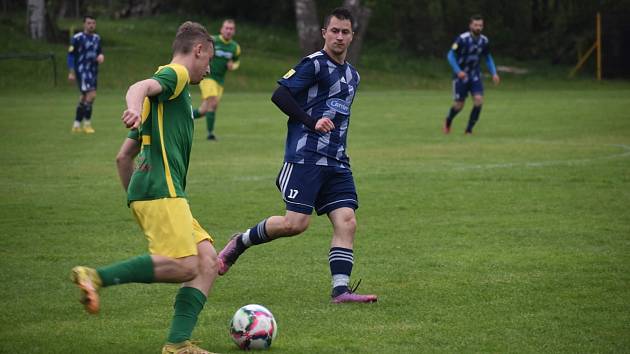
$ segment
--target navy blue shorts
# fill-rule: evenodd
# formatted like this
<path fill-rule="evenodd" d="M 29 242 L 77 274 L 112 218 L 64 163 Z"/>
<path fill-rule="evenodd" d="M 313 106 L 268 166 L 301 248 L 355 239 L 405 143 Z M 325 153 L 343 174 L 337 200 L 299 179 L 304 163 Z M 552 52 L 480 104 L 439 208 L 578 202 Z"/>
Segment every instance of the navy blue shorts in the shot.
<path fill-rule="evenodd" d="M 81 73 L 76 73 L 76 81 L 80 91 L 83 93 L 96 90 L 97 88 L 97 74 L 93 72 L 88 72 Z"/>
<path fill-rule="evenodd" d="M 469 91 L 473 96 L 478 95 L 483 95 L 483 90 L 484 92 L 482 81 L 479 75 L 471 76 L 464 80 L 457 78 L 453 80 L 453 99 L 456 101 L 463 101 L 467 98 Z"/>
<path fill-rule="evenodd" d="M 358 199 L 351 170 L 347 168 L 301 164 L 285 162 L 276 180 L 276 184 L 281 193 L 286 205 L 286 210 L 311 215 L 314 207 L 318 215 L 326 214 L 341 207 L 348 207 L 356 210 L 358 206 Z"/>

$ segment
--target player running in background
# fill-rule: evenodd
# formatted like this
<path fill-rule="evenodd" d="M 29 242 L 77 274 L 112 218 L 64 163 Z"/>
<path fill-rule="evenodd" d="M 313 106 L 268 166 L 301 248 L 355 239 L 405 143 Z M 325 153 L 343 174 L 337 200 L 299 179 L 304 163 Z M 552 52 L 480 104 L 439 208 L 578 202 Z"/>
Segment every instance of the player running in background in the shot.
<path fill-rule="evenodd" d="M 98 66 L 104 62 L 104 56 L 102 52 L 100 36 L 95 33 L 96 25 L 96 21 L 94 17 L 85 15 L 83 23 L 83 31 L 76 34 L 72 37 L 67 57 L 67 64 L 69 69 L 68 80 L 77 82 L 81 95 L 76 111 L 75 120 L 73 124 L 72 132 L 81 132 L 81 122 L 83 122 L 83 132 L 90 134 L 95 132 L 91 125 L 92 108 L 96 95 L 97 84 Z"/>
<path fill-rule="evenodd" d="M 244 232 L 235 234 L 219 255 L 219 275 L 225 274 L 247 248 L 283 237 L 293 236 L 303 233 L 308 227 L 313 209 L 320 215 L 327 214 L 333 226 L 332 242 L 329 251 L 329 264 L 332 277 L 332 303 L 377 301 L 377 295 L 362 295 L 355 293 L 356 287 L 348 286 L 354 262 L 353 248 L 356 226 L 355 211 L 358 207 L 358 200 L 346 150 L 346 143 L 352 105 L 360 79 L 358 72 L 345 60 L 348 48 L 353 38 L 351 13 L 347 9 L 337 8 L 326 18 L 322 34 L 325 40 L 324 48 L 306 57 L 278 81 L 279 85 L 272 97 L 272 101 L 289 117 L 284 162 L 276 182 L 286 206 L 286 215 L 268 217 Z"/>
<path fill-rule="evenodd" d="M 209 353 L 191 342 L 190 337 L 217 274 L 216 254 L 210 235 L 197 224 L 192 216 L 185 192 L 186 178 L 194 130 L 189 85 L 198 83 L 207 72 L 214 52 L 212 39 L 203 26 L 188 21 L 179 27 L 173 45 L 173 58 L 170 64 L 160 67 L 152 78 L 138 82 L 130 87 L 126 95 L 127 108 L 121 117 L 127 127 L 137 128 L 142 144 L 137 166 L 129 182 L 130 163 L 137 152 L 139 145 L 132 132 L 121 148 L 117 161 L 119 173 L 124 186 L 128 183 L 128 204 L 148 239 L 150 253 L 96 269 L 80 266 L 73 268 L 72 279 L 81 290 L 83 304 L 89 313 L 99 312 L 99 288 L 128 283 L 183 283 L 175 299 L 175 311 L 167 341 L 161 353 Z"/>
<path fill-rule="evenodd" d="M 450 134 L 452 122 L 456 115 L 463 109 L 465 101 L 469 92 L 472 94 L 474 107 L 471 111 L 469 121 L 465 133 L 472 134 L 472 130 L 479 118 L 483 102 L 483 88 L 482 79 L 480 71 L 480 62 L 482 57 L 485 57 L 487 67 L 491 73 L 494 84 L 499 84 L 500 78 L 496 70 L 494 62 L 489 49 L 489 42 L 487 37 L 481 34 L 484 24 L 483 18 L 479 15 L 475 15 L 470 18 L 469 27 L 469 31 L 461 34 L 456 38 L 447 56 L 448 61 L 453 71 L 453 88 L 454 102 L 444 122 L 443 131 L 446 134 Z"/>
<path fill-rule="evenodd" d="M 228 70 L 232 71 L 238 69 L 240 62 L 241 49 L 237 42 L 233 39 L 235 32 L 235 21 L 231 19 L 227 19 L 223 21 L 219 36 L 213 36 L 215 47 L 214 59 L 211 64 L 211 72 L 209 78 L 205 78 L 200 84 L 201 95 L 203 100 L 199 108 L 194 111 L 195 118 L 205 115 L 207 126 L 207 140 L 216 140 L 214 129 L 216 117 L 216 111 L 224 90 L 225 75 Z"/>

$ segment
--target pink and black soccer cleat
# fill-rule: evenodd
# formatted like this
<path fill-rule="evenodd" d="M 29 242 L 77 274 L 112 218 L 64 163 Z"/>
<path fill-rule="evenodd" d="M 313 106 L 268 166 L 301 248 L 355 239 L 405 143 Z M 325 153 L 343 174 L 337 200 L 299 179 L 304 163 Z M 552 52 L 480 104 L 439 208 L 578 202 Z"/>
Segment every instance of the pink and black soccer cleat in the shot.
<path fill-rule="evenodd" d="M 343 303 L 370 303 L 377 302 L 377 295 L 363 295 L 354 293 L 349 291 L 332 298 L 331 302 L 336 304 Z"/>
<path fill-rule="evenodd" d="M 357 294 L 356 291 L 361 281 L 360 279 L 355 286 L 351 286 L 347 291 L 336 296 L 332 296 L 331 302 L 335 304 L 344 303 L 370 303 L 377 302 L 378 299 L 376 295 L 365 295 Z"/>
<path fill-rule="evenodd" d="M 223 275 L 228 272 L 229 268 L 234 264 L 242 252 L 238 250 L 237 243 L 237 238 L 241 236 L 241 233 L 235 233 L 231 238 L 226 245 L 218 255 L 218 274 Z"/>

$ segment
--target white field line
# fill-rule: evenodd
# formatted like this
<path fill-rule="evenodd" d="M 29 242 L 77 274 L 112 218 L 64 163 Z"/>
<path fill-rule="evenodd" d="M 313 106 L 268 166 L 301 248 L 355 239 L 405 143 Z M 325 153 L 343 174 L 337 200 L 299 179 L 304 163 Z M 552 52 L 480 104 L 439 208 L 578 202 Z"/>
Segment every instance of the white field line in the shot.
<path fill-rule="evenodd" d="M 464 165 L 457 163 L 458 166 L 444 166 L 444 168 L 436 168 L 436 166 L 426 166 L 422 167 L 422 172 L 438 172 L 447 170 L 456 171 L 495 169 L 517 168 L 521 167 L 530 168 L 536 168 L 561 165 L 571 166 L 576 165 L 582 165 L 607 160 L 630 157 L 630 145 L 616 144 L 606 145 L 620 148 L 623 151 L 613 154 L 591 158 L 577 159 L 538 161 L 531 161 L 508 163 Z M 244 175 L 242 176 L 234 176 L 231 180 L 244 181 L 248 181 L 252 182 L 266 180 L 273 181 L 277 175 Z M 391 174 L 391 171 L 382 171 L 373 170 L 360 172 L 362 176 L 373 175 L 386 175 Z M 420 163 L 417 167 L 425 164 Z"/>
<path fill-rule="evenodd" d="M 482 164 L 462 166 L 453 168 L 453 170 L 491 169 L 521 167 L 534 168 L 558 165 L 566 165 L 570 166 L 587 164 L 603 160 L 608 160 L 613 159 L 630 157 L 630 146 L 626 145 L 615 144 L 610 146 L 618 147 L 622 149 L 622 152 L 609 155 L 591 158 L 579 159 L 555 160 L 537 162 L 537 161 L 510 163 L 488 164 Z"/>

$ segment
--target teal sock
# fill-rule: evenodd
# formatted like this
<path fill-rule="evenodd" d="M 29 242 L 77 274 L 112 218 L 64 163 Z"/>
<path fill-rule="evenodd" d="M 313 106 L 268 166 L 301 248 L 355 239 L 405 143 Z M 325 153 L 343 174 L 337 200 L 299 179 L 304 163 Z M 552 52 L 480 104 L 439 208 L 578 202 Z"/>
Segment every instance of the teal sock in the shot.
<path fill-rule="evenodd" d="M 209 135 L 213 134 L 215 122 L 215 112 L 211 112 L 209 111 L 205 114 L 206 118 L 207 126 L 208 135 Z"/>
<path fill-rule="evenodd" d="M 196 119 L 201 117 L 202 115 L 200 113 L 198 108 L 194 109 L 193 110 L 193 117 Z"/>
<path fill-rule="evenodd" d="M 99 268 L 96 270 L 102 281 L 102 287 L 128 283 L 152 283 L 154 280 L 154 275 L 153 262 L 150 255 L 142 255 L 120 262 Z"/>
<path fill-rule="evenodd" d="M 180 343 L 190 339 L 193 330 L 197 322 L 198 316 L 203 308 L 207 298 L 200 290 L 190 287 L 181 287 L 178 292 L 175 299 L 174 309 L 175 311 L 167 341 L 171 343 Z"/>

